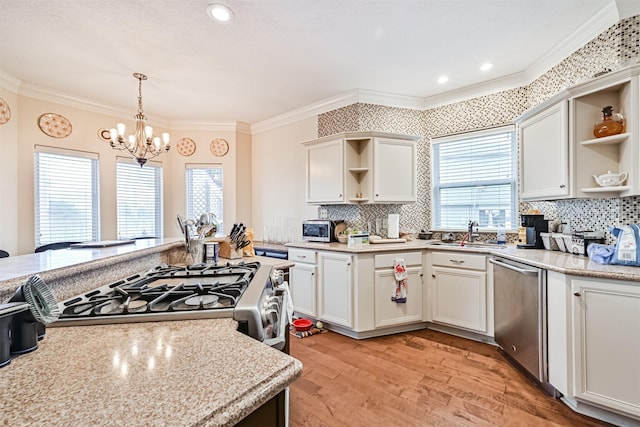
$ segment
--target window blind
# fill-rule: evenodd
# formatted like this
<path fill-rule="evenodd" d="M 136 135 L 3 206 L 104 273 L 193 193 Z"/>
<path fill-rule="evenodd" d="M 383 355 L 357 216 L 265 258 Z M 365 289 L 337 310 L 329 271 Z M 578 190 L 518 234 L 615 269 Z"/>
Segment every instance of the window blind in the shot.
<path fill-rule="evenodd" d="M 130 159 L 118 158 L 116 174 L 117 200 L 117 230 L 119 239 L 146 237 L 163 238 L 163 171 L 161 163 L 148 161 L 142 168 Z"/>
<path fill-rule="evenodd" d="M 466 230 L 469 220 L 477 221 L 480 228 L 491 230 L 503 225 L 508 229 L 516 229 L 516 154 L 515 131 L 513 125 L 436 139 L 432 140 L 432 208 L 433 215 L 432 228 L 437 229 Z"/>
<path fill-rule="evenodd" d="M 194 218 L 199 217 L 202 213 L 211 212 L 215 214 L 218 221 L 218 226 L 217 233 L 224 233 L 223 212 L 223 172 L 222 165 L 210 165 L 186 164 L 186 214 L 188 218 Z"/>
<path fill-rule="evenodd" d="M 36 146 L 35 155 L 35 247 L 50 243 L 68 241 L 86 241 L 99 240 L 99 166 L 97 154 L 57 149 L 50 147 Z"/>

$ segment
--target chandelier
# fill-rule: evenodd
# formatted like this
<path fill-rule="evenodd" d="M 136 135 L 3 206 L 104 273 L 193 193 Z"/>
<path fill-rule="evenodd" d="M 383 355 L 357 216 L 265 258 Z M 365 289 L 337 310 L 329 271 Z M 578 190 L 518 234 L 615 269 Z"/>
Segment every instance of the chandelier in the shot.
<path fill-rule="evenodd" d="M 164 152 L 168 152 L 170 148 L 168 132 L 162 133 L 162 140 L 157 136 L 153 136 L 153 131 L 152 127 L 146 125 L 146 118 L 143 113 L 142 98 L 142 81 L 147 79 L 146 75 L 139 73 L 134 73 L 133 76 L 139 80 L 138 89 L 138 112 L 135 116 L 136 124 L 135 133 L 129 135 L 125 140 L 125 125 L 122 123 L 118 123 L 115 129 L 110 129 L 111 147 L 118 150 L 127 150 L 135 159 L 141 167 L 146 163 L 148 159 L 153 158 Z"/>

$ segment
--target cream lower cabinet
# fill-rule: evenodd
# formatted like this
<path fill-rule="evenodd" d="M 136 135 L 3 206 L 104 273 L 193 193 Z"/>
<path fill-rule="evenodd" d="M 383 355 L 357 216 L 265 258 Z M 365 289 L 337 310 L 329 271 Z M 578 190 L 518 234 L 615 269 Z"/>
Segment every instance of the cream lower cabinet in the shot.
<path fill-rule="evenodd" d="M 584 278 L 572 278 L 571 283 L 572 298 L 571 309 L 573 321 L 573 390 L 575 398 L 640 418 L 640 285 L 615 281 L 606 281 Z"/>
<path fill-rule="evenodd" d="M 432 260 L 431 271 L 431 321 L 484 334 L 489 333 L 487 308 L 488 304 L 488 296 L 486 255 L 464 254 L 453 252 L 434 252 L 430 255 Z"/>
<path fill-rule="evenodd" d="M 302 249 L 289 249 L 289 259 L 295 262 L 294 266 L 290 268 L 290 287 L 293 304 L 294 312 L 299 315 L 301 314 L 313 317 L 317 317 L 317 300 L 316 296 L 317 288 L 317 281 L 315 251 Z"/>
<path fill-rule="evenodd" d="M 401 325 L 411 323 L 422 322 L 423 312 L 423 281 L 422 254 L 418 252 L 409 252 L 405 253 L 375 255 L 375 268 L 374 276 L 375 298 L 374 324 L 376 328 L 380 328 Z M 390 300 L 396 285 L 396 280 L 393 265 L 393 261 L 400 258 L 404 260 L 407 273 L 407 303 L 397 303 Z"/>
<path fill-rule="evenodd" d="M 318 269 L 318 318 L 328 322 L 349 328 L 353 327 L 353 256 L 347 254 L 335 252 L 319 252 L 317 265 Z"/>

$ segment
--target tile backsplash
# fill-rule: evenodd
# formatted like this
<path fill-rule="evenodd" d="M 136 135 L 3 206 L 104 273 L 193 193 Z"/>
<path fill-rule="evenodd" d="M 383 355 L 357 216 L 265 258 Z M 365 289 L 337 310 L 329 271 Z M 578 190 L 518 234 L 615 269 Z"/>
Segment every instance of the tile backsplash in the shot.
<path fill-rule="evenodd" d="M 379 218 L 385 218 L 390 213 L 400 213 L 400 229 L 417 231 L 430 228 L 431 209 L 430 190 L 430 139 L 434 137 L 511 123 L 524 112 L 566 88 L 593 77 L 593 75 L 606 69 L 616 70 L 640 60 L 640 14 L 620 21 L 526 86 L 426 110 L 419 110 L 358 103 L 318 115 L 318 136 L 322 137 L 342 132 L 379 131 L 417 135 L 421 137 L 418 143 L 418 203 L 403 205 L 332 205 L 319 207 L 319 216 L 345 220 L 350 226 L 365 229 Z M 640 223 L 640 196 L 623 198 L 582 199 L 542 202 L 520 202 L 520 212 L 525 212 L 529 209 L 539 209 L 549 220 L 558 219 L 569 222 L 573 230 L 606 230 L 607 226 Z M 496 234 L 481 236 L 484 240 L 494 238 Z M 514 241 L 517 236 L 511 233 L 508 240 Z M 607 237 L 610 242 L 611 237 L 607 230 Z"/>

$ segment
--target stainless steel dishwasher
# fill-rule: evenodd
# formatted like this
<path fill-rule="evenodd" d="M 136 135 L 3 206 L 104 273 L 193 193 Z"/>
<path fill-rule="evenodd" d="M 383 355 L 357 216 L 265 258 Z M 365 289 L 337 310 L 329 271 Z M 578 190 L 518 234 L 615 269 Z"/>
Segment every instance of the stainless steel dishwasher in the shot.
<path fill-rule="evenodd" d="M 495 340 L 509 360 L 519 365 L 532 375 L 549 394 L 555 395 L 555 390 L 548 382 L 547 355 L 546 283 L 546 271 L 542 269 L 503 258 L 496 258 L 488 260 L 493 264 L 494 284 L 494 312 Z"/>

